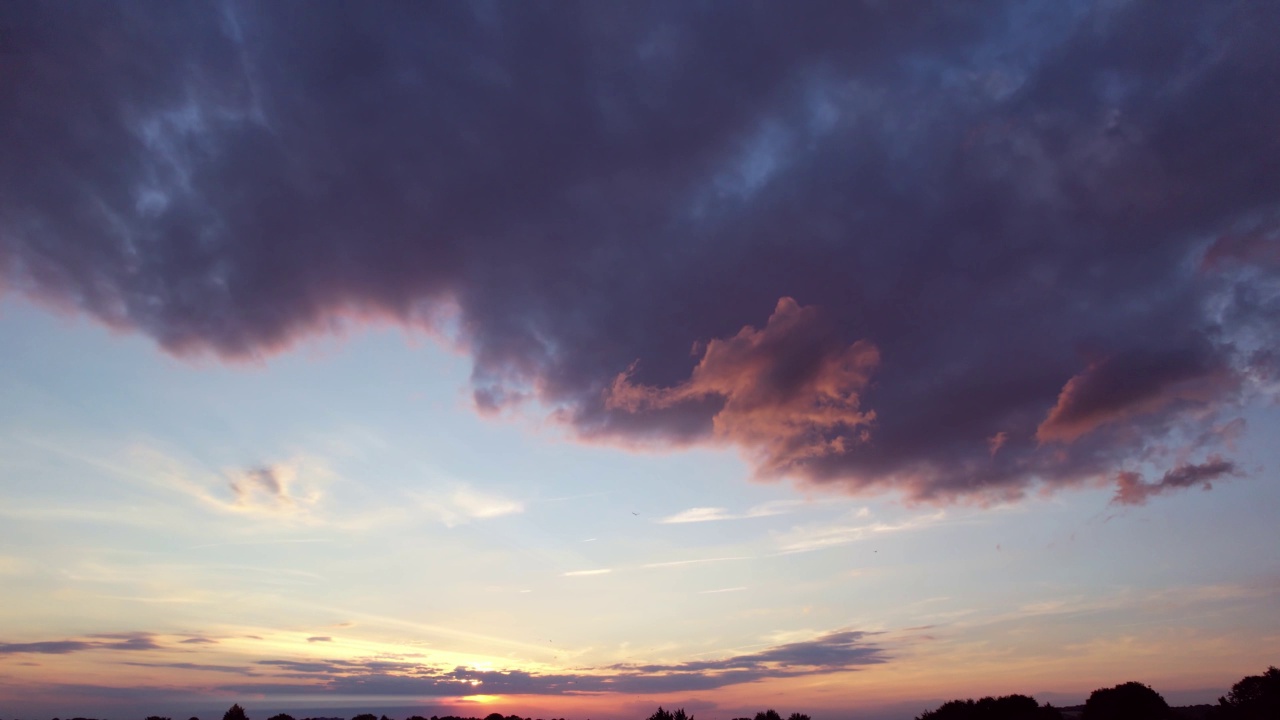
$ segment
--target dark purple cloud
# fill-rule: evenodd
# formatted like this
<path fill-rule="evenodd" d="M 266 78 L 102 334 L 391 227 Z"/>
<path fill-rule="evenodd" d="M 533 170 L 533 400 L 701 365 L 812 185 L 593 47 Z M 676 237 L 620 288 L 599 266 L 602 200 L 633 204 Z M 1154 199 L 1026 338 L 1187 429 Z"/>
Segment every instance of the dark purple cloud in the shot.
<path fill-rule="evenodd" d="M 127 662 L 121 664 L 143 667 L 156 667 L 189 670 L 219 672 L 249 675 L 254 675 L 253 669 L 249 667 L 180 662 L 160 663 Z"/>
<path fill-rule="evenodd" d="M 1114 503 L 1124 505 L 1143 505 L 1150 497 L 1171 491 L 1197 485 L 1210 490 L 1212 480 L 1243 474 L 1235 463 L 1213 455 L 1207 462 L 1197 464 L 1191 463 L 1181 464 L 1166 472 L 1158 481 L 1145 482 L 1139 474 L 1132 472 L 1123 472 L 1118 475 L 1117 488 Z"/>
<path fill-rule="evenodd" d="M 688 3 L 325 5 L 290 3 L 23 5 L 4 13 L 0 123 L 0 286 L 152 336 L 167 352 L 245 358 L 280 351 L 301 337 L 373 318 L 451 329 L 473 354 L 476 406 L 493 411 L 533 399 L 591 441 L 658 447 L 717 442 L 742 449 L 763 479 L 783 476 L 852 491 L 893 487 L 914 499 L 995 498 L 1111 477 L 1156 448 L 1190 442 L 1278 378 L 1280 203 L 1280 52 L 1270 30 L 1280 24 L 1280 5 L 1252 2 L 1113 3 L 1042 0 L 981 3 L 815 3 L 801 13 L 784 4 Z"/>
<path fill-rule="evenodd" d="M 868 640 L 868 632 L 838 631 L 811 640 L 776 646 L 757 653 L 733 656 L 717 660 L 645 665 L 621 664 L 594 671 L 563 673 L 532 673 L 524 671 L 493 671 L 459 667 L 448 669 L 420 663 L 383 660 L 260 661 L 255 665 L 287 671 L 272 678 L 307 681 L 303 682 L 277 682 L 270 680 L 222 687 L 235 692 L 274 694 L 461 696 L 477 694 L 520 694 L 553 695 L 603 693 L 648 694 L 706 690 L 767 679 L 848 671 L 890 660 L 884 648 Z"/>
<path fill-rule="evenodd" d="M 154 640 L 155 636 L 150 633 L 135 632 L 133 633 L 111 633 L 90 635 L 80 639 L 21 643 L 0 643 L 0 655 L 11 654 L 67 654 L 92 650 L 114 650 L 133 651 L 152 650 L 162 648 Z"/>

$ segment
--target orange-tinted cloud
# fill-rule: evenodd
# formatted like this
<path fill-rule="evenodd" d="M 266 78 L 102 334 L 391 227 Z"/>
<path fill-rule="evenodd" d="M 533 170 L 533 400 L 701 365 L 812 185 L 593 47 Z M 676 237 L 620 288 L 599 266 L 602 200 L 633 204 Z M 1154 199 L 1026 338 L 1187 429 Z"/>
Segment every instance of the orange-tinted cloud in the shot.
<path fill-rule="evenodd" d="M 606 408 L 630 412 L 669 409 L 710 400 L 720 407 L 711 419 L 716 439 L 740 446 L 755 459 L 757 472 L 767 476 L 781 475 L 818 457 L 842 454 L 868 439 L 875 412 L 862 409 L 860 396 L 880 358 L 875 346 L 863 340 L 842 348 L 822 322 L 817 307 L 801 307 L 793 298 L 783 297 L 762 329 L 746 326 L 733 337 L 709 341 L 689 380 L 668 388 L 635 384 L 631 372 L 619 374 L 606 394 Z"/>

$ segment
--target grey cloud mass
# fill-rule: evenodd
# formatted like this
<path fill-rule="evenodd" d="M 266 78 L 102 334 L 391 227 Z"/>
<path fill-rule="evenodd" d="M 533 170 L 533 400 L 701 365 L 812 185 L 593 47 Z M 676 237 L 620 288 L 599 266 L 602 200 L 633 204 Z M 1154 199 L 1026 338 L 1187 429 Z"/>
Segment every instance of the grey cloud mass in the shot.
<path fill-rule="evenodd" d="M 1130 474 L 1156 447 L 1191 448 L 1195 467 L 1228 450 L 1197 441 L 1280 380 L 1280 45 L 1280 4 L 1244 1 L 1131 3 L 1038 0 L 976 3 L 926 2 L 706 3 L 409 4 L 239 3 L 13 4 L 0 24 L 0 289 L 151 336 L 168 353 L 242 359 L 283 351 L 300 338 L 375 318 L 453 331 L 473 356 L 474 399 L 482 412 L 535 403 L 588 441 L 663 447 L 710 443 L 739 448 L 763 479 L 783 478 L 853 492 L 891 489 L 918 500 L 1017 498 L 1032 486 L 1062 487 Z M 1132 482 L 1182 488 L 1178 466 L 1160 466 Z"/>

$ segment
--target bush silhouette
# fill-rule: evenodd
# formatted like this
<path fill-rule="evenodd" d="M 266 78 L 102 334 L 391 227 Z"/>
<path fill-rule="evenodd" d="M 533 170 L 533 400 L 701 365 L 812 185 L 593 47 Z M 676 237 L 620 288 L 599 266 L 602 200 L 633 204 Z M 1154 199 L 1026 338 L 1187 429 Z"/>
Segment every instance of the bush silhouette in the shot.
<path fill-rule="evenodd" d="M 758 712 L 755 716 L 754 720 L 782 720 L 780 715 L 775 709 L 767 709 L 769 710 Z"/>
<path fill-rule="evenodd" d="M 234 704 L 224 715 L 222 720 L 249 720 L 249 719 L 244 709 L 238 704 Z"/>
<path fill-rule="evenodd" d="M 276 715 L 268 719 L 270 720 L 296 720 L 293 716 L 285 713 L 281 713 Z"/>
<path fill-rule="evenodd" d="M 355 716 L 351 720 L 378 720 L 377 716 L 370 713 L 364 713 Z"/>
<path fill-rule="evenodd" d="M 1033 697 L 1014 694 L 997 698 L 993 697 L 985 697 L 976 701 L 971 699 L 949 701 L 933 711 L 927 711 L 919 716 L 916 720 L 1058 720 L 1062 717 L 1059 711 L 1050 706 L 1041 707 Z"/>
<path fill-rule="evenodd" d="M 1168 720 L 1174 717 L 1170 707 L 1161 695 L 1148 686 L 1141 683 L 1131 681 L 1111 688 L 1104 688 L 1093 691 L 1086 702 L 1082 720 Z"/>

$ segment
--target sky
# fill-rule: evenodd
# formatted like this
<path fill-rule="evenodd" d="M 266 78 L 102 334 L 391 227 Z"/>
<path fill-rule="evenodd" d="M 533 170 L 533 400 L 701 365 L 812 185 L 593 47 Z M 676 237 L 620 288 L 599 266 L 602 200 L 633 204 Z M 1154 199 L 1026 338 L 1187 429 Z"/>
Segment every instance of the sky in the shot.
<path fill-rule="evenodd" d="M 215 717 L 236 701 L 258 720 L 270 713 L 645 718 L 660 704 L 723 720 L 771 707 L 824 720 L 905 719 L 951 698 L 1020 692 L 1062 705 L 1130 679 L 1150 684 L 1174 704 L 1209 702 L 1280 656 L 1280 88 L 1280 6 L 1259 1 L 842 2 L 337 3 L 29 3 L 0 6 L 0 638 L 0 716 Z"/>

